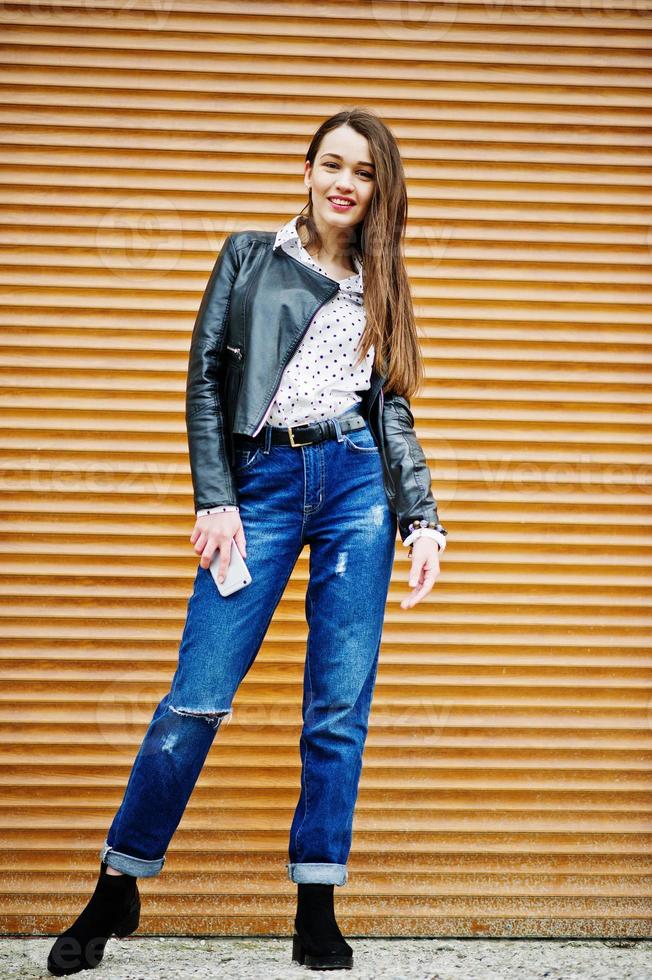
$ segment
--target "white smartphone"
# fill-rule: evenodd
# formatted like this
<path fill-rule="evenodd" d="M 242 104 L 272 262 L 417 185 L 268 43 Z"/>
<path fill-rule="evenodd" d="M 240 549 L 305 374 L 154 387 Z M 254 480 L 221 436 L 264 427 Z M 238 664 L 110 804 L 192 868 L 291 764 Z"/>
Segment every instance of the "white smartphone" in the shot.
<path fill-rule="evenodd" d="M 219 592 L 223 596 L 227 596 L 251 583 L 252 577 L 240 552 L 232 537 L 229 565 L 223 582 L 218 582 L 218 569 L 220 557 L 219 548 L 215 552 L 209 568 Z"/>

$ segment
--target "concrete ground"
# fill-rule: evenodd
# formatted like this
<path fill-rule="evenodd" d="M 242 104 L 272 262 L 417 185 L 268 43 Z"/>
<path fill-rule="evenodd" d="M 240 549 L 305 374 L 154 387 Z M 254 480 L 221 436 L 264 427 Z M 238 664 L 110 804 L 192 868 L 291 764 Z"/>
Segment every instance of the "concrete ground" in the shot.
<path fill-rule="evenodd" d="M 649 980 L 652 976 L 652 940 L 466 939 L 348 939 L 355 952 L 353 970 L 314 971 L 292 963 L 290 938 L 131 938 L 110 940 L 101 966 L 75 976 L 100 980 L 182 980 L 205 978 L 216 980 L 281 980 L 320 975 L 380 980 L 540 980 Z M 54 938 L 0 938 L 0 979 L 5 980 L 27 980 L 51 977 L 44 965 Z"/>

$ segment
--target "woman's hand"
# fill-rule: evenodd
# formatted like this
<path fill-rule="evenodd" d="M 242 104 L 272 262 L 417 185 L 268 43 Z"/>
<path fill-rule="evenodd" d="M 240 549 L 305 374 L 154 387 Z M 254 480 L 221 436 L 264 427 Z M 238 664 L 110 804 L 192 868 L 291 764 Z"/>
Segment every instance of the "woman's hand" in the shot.
<path fill-rule="evenodd" d="M 424 535 L 415 540 L 410 551 L 412 562 L 408 583 L 413 589 L 411 595 L 401 601 L 401 606 L 404 610 L 415 605 L 426 595 L 430 592 L 440 572 L 438 542 L 432 537 Z"/>
<path fill-rule="evenodd" d="M 244 531 L 238 511 L 226 511 L 198 517 L 190 539 L 196 553 L 201 555 L 200 564 L 203 568 L 208 569 L 216 550 L 219 549 L 220 555 L 218 567 L 218 577 L 220 582 L 224 580 L 230 562 L 231 542 L 234 538 L 237 546 L 243 557 L 246 557 L 246 544 Z"/>

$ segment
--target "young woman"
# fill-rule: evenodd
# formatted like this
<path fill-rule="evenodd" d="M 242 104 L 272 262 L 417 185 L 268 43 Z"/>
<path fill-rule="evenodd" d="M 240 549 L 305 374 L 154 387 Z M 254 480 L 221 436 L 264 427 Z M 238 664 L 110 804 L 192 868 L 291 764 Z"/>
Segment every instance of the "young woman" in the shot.
<path fill-rule="evenodd" d="M 347 883 L 352 826 L 398 528 L 403 544 L 410 547 L 412 593 L 400 603 L 407 610 L 429 593 L 437 576 L 446 532 L 438 520 L 426 459 L 415 435 L 409 399 L 422 380 L 423 371 L 402 248 L 408 210 L 403 169 L 395 138 L 379 116 L 355 107 L 325 120 L 313 137 L 305 160 L 306 207 L 275 232 L 243 231 L 229 235 L 214 266 L 194 325 L 188 369 L 186 416 L 196 518 L 190 541 L 200 558 L 171 687 L 156 708 L 100 854 L 100 873 L 93 895 L 75 923 L 54 942 L 48 961 L 49 972 L 61 976 L 98 965 L 110 935 L 127 936 L 138 927 L 140 907 L 137 878 L 157 875 L 220 724 L 228 716 L 239 685 L 253 663 L 301 550 L 310 545 L 310 577 L 306 595 L 307 641 L 300 746 L 301 788 L 290 830 L 287 875 L 298 887 L 292 959 L 311 968 L 351 968 L 352 951 L 334 919 L 333 890 Z M 215 555 L 220 580 L 227 574 L 232 545 L 242 553 L 252 577 L 251 584 L 223 597 L 208 568 Z"/>

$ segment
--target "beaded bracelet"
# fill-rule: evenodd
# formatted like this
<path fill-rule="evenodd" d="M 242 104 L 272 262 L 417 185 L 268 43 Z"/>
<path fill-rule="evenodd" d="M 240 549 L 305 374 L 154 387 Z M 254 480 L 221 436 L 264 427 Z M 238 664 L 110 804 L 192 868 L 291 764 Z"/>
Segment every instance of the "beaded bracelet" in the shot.
<path fill-rule="evenodd" d="M 430 528 L 436 530 L 445 535 L 449 534 L 447 531 L 440 523 L 421 519 L 413 522 L 408 525 L 410 533 L 418 528 Z"/>

